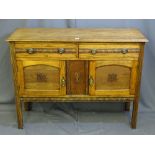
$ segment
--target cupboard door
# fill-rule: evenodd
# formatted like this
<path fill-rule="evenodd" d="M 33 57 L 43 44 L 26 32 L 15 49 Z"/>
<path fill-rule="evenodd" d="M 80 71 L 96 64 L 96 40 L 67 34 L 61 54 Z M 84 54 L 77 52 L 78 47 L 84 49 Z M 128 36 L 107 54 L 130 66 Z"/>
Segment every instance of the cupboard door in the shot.
<path fill-rule="evenodd" d="M 137 76 L 137 61 L 91 61 L 89 67 L 90 68 L 89 73 L 89 94 L 91 95 L 114 96 L 112 97 L 123 96 L 131 96 L 135 94 L 135 87 Z"/>
<path fill-rule="evenodd" d="M 28 95 L 29 96 L 50 96 L 65 95 L 66 93 L 66 86 L 65 67 L 65 62 L 63 61 L 21 61 L 17 61 L 18 69 L 18 78 L 20 90 L 20 94 L 24 96 Z"/>
<path fill-rule="evenodd" d="M 84 95 L 88 94 L 88 61 L 74 60 L 72 61 L 67 61 L 67 94 L 70 95 Z"/>

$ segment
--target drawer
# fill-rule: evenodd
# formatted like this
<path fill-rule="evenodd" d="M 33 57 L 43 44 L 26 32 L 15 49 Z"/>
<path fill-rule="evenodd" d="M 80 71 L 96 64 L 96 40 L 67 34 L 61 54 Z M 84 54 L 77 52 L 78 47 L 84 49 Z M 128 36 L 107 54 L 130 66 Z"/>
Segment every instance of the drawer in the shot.
<path fill-rule="evenodd" d="M 82 58 L 87 59 L 85 58 L 92 59 L 109 59 L 113 59 L 113 60 L 118 58 L 118 59 L 122 58 L 131 59 L 135 59 L 137 60 L 139 55 L 140 49 L 140 44 L 136 43 L 83 43 L 79 45 L 79 57 Z"/>
<path fill-rule="evenodd" d="M 41 42 L 33 43 L 34 42 L 28 43 L 30 42 L 26 43 L 18 42 L 15 45 L 15 50 L 17 59 L 19 57 L 49 57 L 61 59 L 74 58 L 76 58 L 78 55 L 78 48 L 76 44 L 68 43 L 52 43 L 48 42 L 48 43 Z"/>

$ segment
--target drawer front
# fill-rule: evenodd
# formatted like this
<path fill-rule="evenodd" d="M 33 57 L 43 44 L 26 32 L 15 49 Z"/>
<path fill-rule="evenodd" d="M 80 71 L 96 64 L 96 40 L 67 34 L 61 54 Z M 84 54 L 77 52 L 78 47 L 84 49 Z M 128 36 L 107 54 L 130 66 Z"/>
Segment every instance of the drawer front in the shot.
<path fill-rule="evenodd" d="M 63 61 L 50 61 L 52 62 L 46 61 L 36 61 L 30 60 L 32 61 L 17 61 L 18 71 L 18 78 L 19 92 L 21 96 L 33 96 L 31 97 L 40 96 L 52 96 L 65 95 L 66 93 L 66 85 L 65 62 Z"/>
<path fill-rule="evenodd" d="M 68 43 L 42 43 L 44 42 L 36 43 L 23 43 L 17 42 L 15 45 L 16 56 L 17 58 L 20 57 L 45 57 L 61 59 L 71 58 L 75 58 L 78 57 L 78 48 L 76 44 Z"/>
<path fill-rule="evenodd" d="M 140 44 L 136 43 L 101 43 L 81 43 L 79 46 L 79 57 L 85 59 L 114 59 L 112 60 L 119 58 L 133 59 L 137 60 L 139 55 L 140 49 Z"/>
<path fill-rule="evenodd" d="M 135 94 L 135 88 L 137 76 L 137 66 L 138 62 L 136 61 L 91 61 L 89 67 L 90 68 L 89 73 L 89 94 L 92 95 L 110 96 L 115 97 L 120 96 L 122 97 L 127 96 L 131 96 Z"/>

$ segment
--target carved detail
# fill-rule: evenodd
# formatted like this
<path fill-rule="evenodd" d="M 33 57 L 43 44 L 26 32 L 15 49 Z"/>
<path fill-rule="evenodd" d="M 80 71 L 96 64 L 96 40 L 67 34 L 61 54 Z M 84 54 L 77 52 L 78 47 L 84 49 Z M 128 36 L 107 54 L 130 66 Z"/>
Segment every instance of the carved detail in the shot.
<path fill-rule="evenodd" d="M 78 72 L 75 72 L 75 81 L 77 84 L 80 80 L 80 76 Z"/>
<path fill-rule="evenodd" d="M 113 82 L 117 81 L 117 74 L 113 73 L 112 74 L 108 74 L 108 82 Z"/>
<path fill-rule="evenodd" d="M 98 53 L 123 53 L 121 52 L 125 49 L 122 48 L 118 48 L 106 49 L 98 48 L 100 49 L 95 49 L 95 52 Z M 140 52 L 140 49 L 138 48 L 129 48 L 127 49 L 126 50 L 130 53 Z M 80 51 L 80 53 L 85 53 L 87 52 L 90 53 L 88 52 L 92 53 L 92 50 L 88 48 L 81 48 Z"/>
<path fill-rule="evenodd" d="M 90 102 L 91 100 L 91 102 L 95 101 L 93 102 L 97 102 L 110 101 L 108 102 L 115 101 L 133 101 L 134 99 L 134 97 L 81 97 L 83 96 L 79 97 L 73 96 L 72 97 L 70 96 L 66 97 L 68 96 L 64 97 L 38 97 L 40 98 L 34 97 L 26 97 L 22 99 L 25 99 L 23 100 L 27 102 L 29 101 L 42 102 L 46 101 L 44 102 L 72 102 L 74 101 L 79 102 L 83 101 L 81 102 Z"/>
<path fill-rule="evenodd" d="M 33 50 L 36 54 L 36 52 L 41 53 L 46 53 L 44 52 L 49 53 L 58 53 L 59 51 L 59 49 L 57 48 L 33 48 Z M 70 54 L 71 53 L 75 53 L 76 51 L 76 49 L 74 48 L 65 48 L 65 53 Z M 28 49 L 24 48 L 17 48 L 15 49 L 17 53 L 23 53 L 27 52 Z"/>
<path fill-rule="evenodd" d="M 38 73 L 36 74 L 37 76 L 37 81 L 40 82 L 47 82 L 47 78 L 46 74 L 42 73 Z"/>

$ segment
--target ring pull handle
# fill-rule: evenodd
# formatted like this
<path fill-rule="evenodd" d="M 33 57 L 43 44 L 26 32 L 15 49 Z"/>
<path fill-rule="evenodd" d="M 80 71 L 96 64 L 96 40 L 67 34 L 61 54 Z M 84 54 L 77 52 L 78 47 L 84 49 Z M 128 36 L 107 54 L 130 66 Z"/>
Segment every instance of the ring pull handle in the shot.
<path fill-rule="evenodd" d="M 122 54 L 124 54 L 128 53 L 128 49 L 122 49 L 121 53 L 122 51 Z"/>
<path fill-rule="evenodd" d="M 36 51 L 32 48 L 28 48 L 30 49 L 27 49 L 27 53 L 30 54 L 32 54 Z"/>
<path fill-rule="evenodd" d="M 93 55 L 96 54 L 96 49 L 92 49 L 91 52 Z"/>
<path fill-rule="evenodd" d="M 63 54 L 65 51 L 65 49 L 63 48 L 59 48 L 58 50 L 59 54 Z"/>

